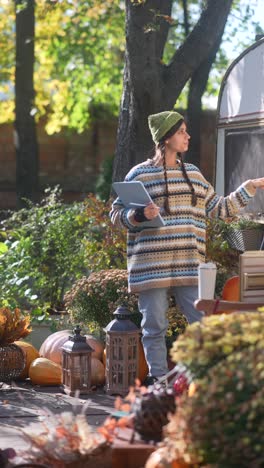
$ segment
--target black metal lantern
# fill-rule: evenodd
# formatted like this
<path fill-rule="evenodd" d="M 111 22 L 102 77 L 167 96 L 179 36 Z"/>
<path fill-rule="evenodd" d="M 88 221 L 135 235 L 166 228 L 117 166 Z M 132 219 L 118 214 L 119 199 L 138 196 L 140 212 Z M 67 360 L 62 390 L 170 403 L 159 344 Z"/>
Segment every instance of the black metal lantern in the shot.
<path fill-rule="evenodd" d="M 85 337 L 80 334 L 81 330 L 78 325 L 74 330 L 74 335 L 69 337 L 68 341 L 62 346 L 62 360 L 63 382 L 64 392 L 73 397 L 76 393 L 83 394 L 91 392 L 91 354 L 93 350 L 87 342 Z"/>
<path fill-rule="evenodd" d="M 119 306 L 114 313 L 115 318 L 108 324 L 104 330 L 106 333 L 106 385 L 105 389 L 107 394 L 113 394 L 126 395 L 130 386 L 134 385 L 138 374 L 139 335 L 140 331 L 136 325 L 130 320 L 131 313 L 125 306 Z"/>

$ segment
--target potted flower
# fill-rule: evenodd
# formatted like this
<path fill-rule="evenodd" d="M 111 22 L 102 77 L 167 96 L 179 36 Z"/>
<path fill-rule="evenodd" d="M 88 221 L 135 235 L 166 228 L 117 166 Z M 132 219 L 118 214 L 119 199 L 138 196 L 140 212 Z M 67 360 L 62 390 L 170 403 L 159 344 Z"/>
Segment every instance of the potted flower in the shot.
<path fill-rule="evenodd" d="M 188 390 L 176 398 L 176 412 L 170 416 L 170 422 L 164 430 L 164 457 L 168 456 L 177 460 L 181 459 L 192 466 L 243 467 L 263 466 L 263 450 L 264 437 L 263 424 L 264 406 L 263 339 L 264 313 L 262 310 L 256 312 L 233 313 L 228 315 L 211 316 L 189 326 L 183 335 L 175 342 L 171 352 L 172 360 L 176 363 L 182 363 L 189 369 L 194 379 Z"/>
<path fill-rule="evenodd" d="M 236 350 L 210 368 L 202 378 L 197 380 L 195 384 L 195 390 L 191 397 L 185 394 L 177 400 L 177 409 L 165 431 L 166 436 L 164 442 L 167 452 L 178 458 L 182 458 L 193 466 L 236 467 L 263 467 L 263 450 L 264 438 L 263 423 L 264 409 L 263 400 L 264 396 L 263 355 L 263 345 L 261 341 L 250 346 Z"/>
<path fill-rule="evenodd" d="M 228 242 L 230 247 L 241 252 L 248 250 L 259 250 L 261 246 L 263 238 L 264 231 L 263 230 L 263 225 L 260 221 L 249 214 L 246 214 L 242 216 L 238 216 L 231 218 L 227 218 L 223 224 L 222 229 L 223 235 Z"/>
<path fill-rule="evenodd" d="M 25 355 L 21 348 L 13 343 L 16 341 L 27 336 L 31 332 L 30 323 L 30 316 L 22 313 L 20 309 L 16 308 L 13 310 L 8 307 L 1 307 L 0 312 L 0 381 L 9 381 L 19 377 L 25 365 Z"/>
<path fill-rule="evenodd" d="M 127 281 L 127 271 L 122 269 L 108 269 L 93 273 L 88 277 L 84 277 L 74 283 L 73 287 L 67 292 L 64 298 L 66 310 L 70 313 L 71 318 L 74 323 L 81 323 L 87 325 L 95 324 L 96 328 L 101 327 L 105 327 L 112 318 L 112 313 L 121 305 L 126 306 L 133 316 L 136 317 L 139 325 L 139 315 L 136 294 L 128 294 Z"/>

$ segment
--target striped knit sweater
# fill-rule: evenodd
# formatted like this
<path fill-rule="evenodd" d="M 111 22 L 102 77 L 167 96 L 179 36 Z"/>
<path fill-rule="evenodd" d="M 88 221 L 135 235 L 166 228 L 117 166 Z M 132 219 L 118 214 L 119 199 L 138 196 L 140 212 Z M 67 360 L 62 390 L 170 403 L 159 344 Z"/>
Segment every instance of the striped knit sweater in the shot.
<path fill-rule="evenodd" d="M 179 162 L 175 167 L 167 167 L 170 215 L 164 213 L 165 193 L 165 180 L 162 166 L 155 166 L 152 160 L 148 160 L 131 169 L 124 180 L 128 181 L 140 180 L 148 191 L 154 203 L 160 207 L 160 213 L 166 224 L 159 228 L 141 228 L 139 223 L 134 220 L 134 209 L 124 207 L 119 197 L 114 201 L 110 215 L 113 223 L 127 228 L 128 232 L 127 245 L 128 281 L 130 292 L 139 292 L 146 289 L 177 286 L 198 285 L 198 264 L 205 261 L 206 217 L 223 218 L 237 214 L 241 208 L 245 207 L 256 191 L 251 181 L 247 181 L 227 197 L 218 196 L 211 185 L 205 179 L 197 167 L 191 164 L 185 164 L 186 170 L 195 190 L 197 197 L 197 205 L 193 207 L 191 203 L 191 194 L 190 189 L 184 178 Z"/>

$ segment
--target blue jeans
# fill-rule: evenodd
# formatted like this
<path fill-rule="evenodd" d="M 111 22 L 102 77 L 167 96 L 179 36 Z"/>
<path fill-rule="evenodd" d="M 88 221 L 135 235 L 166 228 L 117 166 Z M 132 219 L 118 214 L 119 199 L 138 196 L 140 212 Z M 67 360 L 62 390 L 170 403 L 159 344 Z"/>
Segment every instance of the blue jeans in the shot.
<path fill-rule="evenodd" d="M 168 308 L 168 288 L 156 288 L 140 292 L 138 302 L 140 311 L 143 317 L 141 322 L 142 332 L 142 341 L 146 359 L 149 369 L 149 374 L 156 377 L 160 377 L 168 372 L 167 357 L 167 351 L 165 339 L 168 326 L 168 321 L 166 316 Z M 176 302 L 190 324 L 196 321 L 200 321 L 204 314 L 195 309 L 193 303 L 198 297 L 198 287 L 194 286 L 179 286 L 170 288 L 171 295 L 175 297 Z"/>

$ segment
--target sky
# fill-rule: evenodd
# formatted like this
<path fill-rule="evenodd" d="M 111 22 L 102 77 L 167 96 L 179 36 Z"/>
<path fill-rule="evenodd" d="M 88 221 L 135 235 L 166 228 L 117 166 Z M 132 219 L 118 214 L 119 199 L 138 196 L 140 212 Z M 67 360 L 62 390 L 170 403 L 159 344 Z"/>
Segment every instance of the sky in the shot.
<path fill-rule="evenodd" d="M 234 30 L 234 27 L 238 27 L 238 30 L 235 36 L 232 38 L 230 42 L 224 40 L 222 44 L 228 58 L 230 64 L 249 46 L 255 42 L 255 32 L 254 27 L 251 22 L 252 21 L 258 22 L 264 33 L 264 0 L 251 0 L 250 4 L 254 9 L 254 15 L 248 26 L 247 31 L 243 32 L 239 31 L 239 24 L 240 22 L 238 17 L 232 15 L 231 20 L 226 28 L 225 33 L 223 38 L 228 37 L 229 33 Z M 204 95 L 203 100 L 203 106 L 206 108 L 215 109 L 217 108 L 218 96 L 208 96 Z M 212 75 L 215 72 L 212 70 Z M 220 90 L 220 84 L 219 86 L 219 92 Z M 248 45 L 243 45 L 245 43 Z"/>
<path fill-rule="evenodd" d="M 238 31 L 234 39 L 231 43 L 225 43 L 225 49 L 227 53 L 230 60 L 233 60 L 245 49 L 240 47 L 238 51 L 236 47 L 237 42 L 245 40 L 245 34 Z M 255 10 L 254 15 L 252 19 L 254 22 L 258 22 L 264 32 L 264 0 L 251 0 L 250 4 Z M 255 33 L 254 28 L 249 22 L 249 25 L 246 36 L 249 41 L 255 42 Z M 232 16 L 232 28 L 236 23 L 236 18 Z"/>

